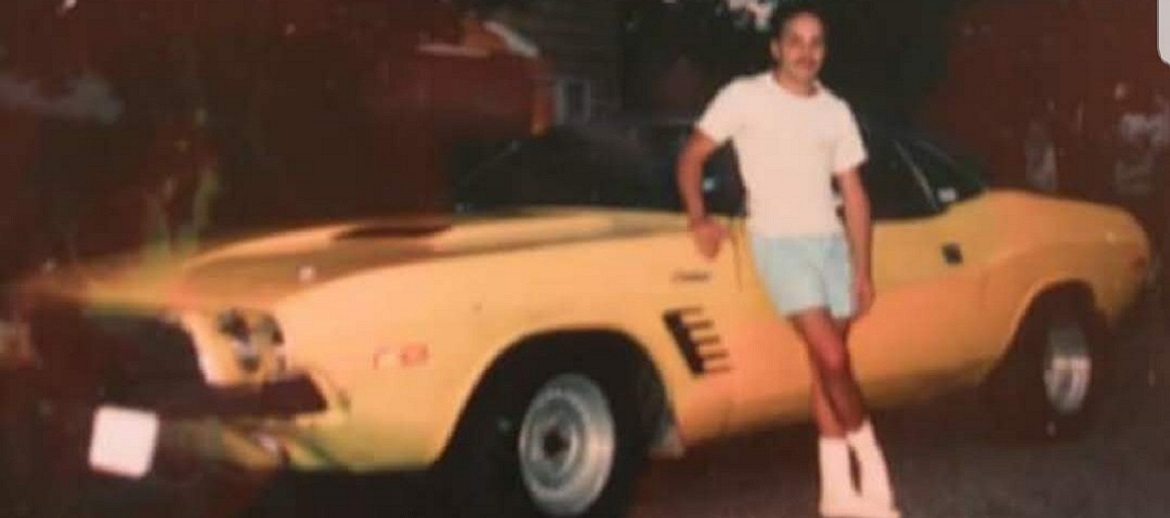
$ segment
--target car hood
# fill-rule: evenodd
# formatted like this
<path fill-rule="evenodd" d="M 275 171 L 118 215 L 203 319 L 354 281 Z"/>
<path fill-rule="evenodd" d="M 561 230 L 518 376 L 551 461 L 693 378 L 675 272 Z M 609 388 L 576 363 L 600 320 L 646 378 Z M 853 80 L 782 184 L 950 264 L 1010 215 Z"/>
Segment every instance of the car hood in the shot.
<path fill-rule="evenodd" d="M 203 246 L 199 251 L 185 256 L 147 261 L 138 256 L 123 256 L 87 263 L 74 270 L 38 274 L 22 283 L 24 291 L 58 297 L 83 298 L 92 303 L 126 306 L 166 307 L 221 306 L 267 307 L 283 297 L 335 279 L 369 270 L 480 254 L 507 253 L 580 242 L 686 230 L 683 217 L 670 213 L 599 209 L 533 208 L 486 215 L 443 217 L 401 217 L 326 224 L 235 238 Z"/>

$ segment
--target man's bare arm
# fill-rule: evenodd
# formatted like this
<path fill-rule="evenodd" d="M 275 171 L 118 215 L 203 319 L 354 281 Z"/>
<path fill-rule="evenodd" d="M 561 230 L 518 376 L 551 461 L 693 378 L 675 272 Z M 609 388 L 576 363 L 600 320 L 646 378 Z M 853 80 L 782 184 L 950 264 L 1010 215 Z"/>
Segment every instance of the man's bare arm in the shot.
<path fill-rule="evenodd" d="M 679 192 L 688 216 L 689 225 L 696 247 L 702 256 L 710 260 L 716 257 L 726 233 L 722 225 L 708 217 L 704 204 L 702 188 L 703 167 L 706 161 L 718 147 L 716 141 L 696 130 L 688 141 L 679 158 L 676 175 Z"/>
<path fill-rule="evenodd" d="M 706 209 L 704 205 L 702 189 L 702 180 L 704 164 L 717 148 L 717 143 L 697 129 L 688 140 L 679 158 L 676 174 L 679 192 L 691 225 L 706 220 Z"/>
<path fill-rule="evenodd" d="M 871 277 L 871 252 L 872 226 L 869 200 L 861 181 L 859 172 L 856 167 L 838 175 L 838 180 L 843 201 L 845 224 L 850 247 L 852 263 L 855 273 L 862 275 L 867 279 Z"/>

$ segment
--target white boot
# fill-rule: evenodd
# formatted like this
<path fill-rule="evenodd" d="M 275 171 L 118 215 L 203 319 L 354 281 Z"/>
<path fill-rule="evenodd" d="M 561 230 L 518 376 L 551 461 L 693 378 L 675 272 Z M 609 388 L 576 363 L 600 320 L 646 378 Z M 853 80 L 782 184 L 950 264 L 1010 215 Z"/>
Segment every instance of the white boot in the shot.
<path fill-rule="evenodd" d="M 831 502 L 822 501 L 819 511 L 823 518 L 900 518 L 900 512 L 889 506 L 883 506 L 863 499 L 859 496 L 854 496 L 847 500 Z"/>
<path fill-rule="evenodd" d="M 818 451 L 820 475 L 821 503 L 847 500 L 857 496 L 853 483 L 850 466 L 849 447 L 845 438 L 821 437 L 818 442 Z"/>
<path fill-rule="evenodd" d="M 894 499 L 887 466 L 882 450 L 876 439 L 871 422 L 866 420 L 858 429 L 848 433 L 846 440 L 858 460 L 860 479 L 860 494 L 862 499 L 878 506 L 894 510 Z"/>
<path fill-rule="evenodd" d="M 848 443 L 845 438 L 821 437 L 818 442 L 821 498 L 819 507 L 822 515 L 828 518 L 860 518 L 856 513 L 864 504 L 856 490 L 852 478 Z"/>

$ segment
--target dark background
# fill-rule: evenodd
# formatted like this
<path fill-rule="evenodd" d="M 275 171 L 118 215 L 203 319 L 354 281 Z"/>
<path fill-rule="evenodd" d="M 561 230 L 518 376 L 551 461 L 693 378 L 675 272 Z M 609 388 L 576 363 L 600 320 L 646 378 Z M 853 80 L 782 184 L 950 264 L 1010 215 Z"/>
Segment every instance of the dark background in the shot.
<path fill-rule="evenodd" d="M 0 86 L 30 89 L 47 101 L 80 96 L 83 87 L 106 91 L 73 104 L 75 114 L 48 113 L 0 94 L 0 268 L 9 275 L 49 258 L 73 260 L 134 248 L 164 232 L 179 234 L 189 218 L 203 169 L 215 168 L 219 187 L 209 232 L 400 212 L 449 212 L 459 206 L 459 185 L 515 142 L 531 138 L 542 95 L 552 94 L 551 136 L 576 138 L 585 155 L 616 155 L 607 145 L 628 128 L 688 122 L 729 78 L 767 67 L 766 36 L 720 0 L 244 0 L 78 0 L 70 10 L 55 0 L 9 0 L 0 4 Z M 995 185 L 1024 188 L 1022 143 L 1027 125 L 1039 119 L 1055 136 L 1066 195 L 1111 201 L 1106 174 L 1116 153 L 1111 134 L 1122 111 L 1150 104 L 1166 83 L 1167 68 L 1156 56 L 1155 0 L 1127 3 L 1124 9 L 1107 0 L 819 0 L 830 26 L 830 53 L 823 80 L 866 116 L 924 127 L 957 141 L 984 161 L 986 178 Z M 486 60 L 432 58 L 415 52 L 420 43 L 465 44 L 476 37 L 469 18 L 498 20 L 533 40 L 542 52 L 537 61 L 499 53 Z M 570 189 L 588 171 L 552 167 L 562 172 L 536 190 Z M 157 214 L 142 200 L 167 188 L 177 191 Z M 1135 93 L 1123 102 L 1112 98 L 1116 85 L 1125 81 Z"/>

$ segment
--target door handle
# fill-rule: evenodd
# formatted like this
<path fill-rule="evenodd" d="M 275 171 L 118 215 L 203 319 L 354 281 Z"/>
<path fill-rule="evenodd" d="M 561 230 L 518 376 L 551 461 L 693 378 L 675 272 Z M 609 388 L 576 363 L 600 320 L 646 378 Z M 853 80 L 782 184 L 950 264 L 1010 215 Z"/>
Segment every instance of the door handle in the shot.
<path fill-rule="evenodd" d="M 674 272 L 672 276 L 672 281 L 676 283 L 695 283 L 708 282 L 711 276 L 711 272 L 702 270 L 683 270 Z"/>
<path fill-rule="evenodd" d="M 948 265 L 958 265 L 964 262 L 962 247 L 956 243 L 950 242 L 942 245 L 942 254 Z"/>

